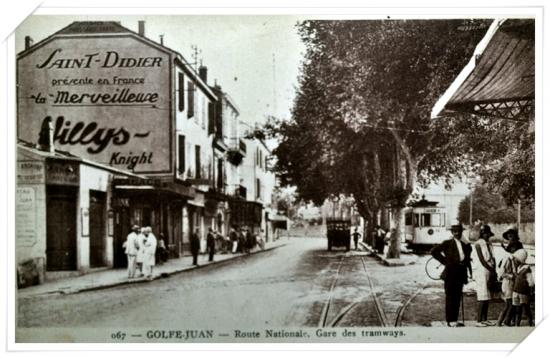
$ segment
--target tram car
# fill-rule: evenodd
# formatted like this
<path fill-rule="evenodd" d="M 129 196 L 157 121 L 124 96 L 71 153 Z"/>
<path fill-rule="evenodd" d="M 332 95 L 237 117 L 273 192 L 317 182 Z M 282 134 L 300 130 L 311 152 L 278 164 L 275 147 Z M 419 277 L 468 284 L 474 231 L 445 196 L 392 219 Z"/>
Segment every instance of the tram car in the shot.
<path fill-rule="evenodd" d="M 405 210 L 405 240 L 408 248 L 415 252 L 426 251 L 430 249 L 435 245 L 449 238 L 449 233 L 446 226 L 447 212 L 445 208 L 437 206 L 437 202 L 431 202 L 424 199 L 417 202 L 411 203 Z"/>
<path fill-rule="evenodd" d="M 331 251 L 333 247 L 345 247 L 347 252 L 350 250 L 351 240 L 351 220 L 345 220 L 327 219 L 326 222 L 328 251 Z"/>

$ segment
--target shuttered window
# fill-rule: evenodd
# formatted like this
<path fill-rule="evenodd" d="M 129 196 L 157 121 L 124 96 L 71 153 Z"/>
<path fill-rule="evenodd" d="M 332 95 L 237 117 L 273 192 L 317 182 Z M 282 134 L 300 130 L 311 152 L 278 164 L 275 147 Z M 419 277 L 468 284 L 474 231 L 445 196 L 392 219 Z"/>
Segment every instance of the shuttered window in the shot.
<path fill-rule="evenodd" d="M 186 150 L 185 146 L 186 146 L 185 140 L 185 136 L 183 135 L 179 135 L 178 138 L 178 172 L 181 174 L 185 172 L 185 168 L 186 160 L 185 156 L 186 154 Z"/>
<path fill-rule="evenodd" d="M 194 96 L 195 92 L 194 83 L 190 81 L 188 81 L 188 107 L 187 114 L 188 118 L 190 118 L 194 116 Z"/>
<path fill-rule="evenodd" d="M 184 86 L 184 77 L 183 73 L 178 73 L 178 108 L 179 112 L 180 112 L 184 111 L 185 105 L 184 103 L 185 99 L 184 95 L 185 91 Z"/>

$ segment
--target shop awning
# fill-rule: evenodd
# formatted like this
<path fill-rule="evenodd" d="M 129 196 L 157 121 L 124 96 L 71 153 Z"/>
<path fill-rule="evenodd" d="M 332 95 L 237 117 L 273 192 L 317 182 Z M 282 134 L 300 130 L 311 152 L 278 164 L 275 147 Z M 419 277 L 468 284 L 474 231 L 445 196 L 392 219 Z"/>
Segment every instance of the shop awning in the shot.
<path fill-rule="evenodd" d="M 435 105 L 432 111 L 432 118 L 440 117 L 458 112 L 476 114 L 481 116 L 501 118 L 516 120 L 527 120 L 532 114 L 534 108 L 535 90 L 535 19 L 500 19 L 493 22 L 485 36 L 478 44 L 470 61 Z"/>
<path fill-rule="evenodd" d="M 161 194 L 161 193 L 179 196 L 187 199 L 195 198 L 195 191 L 192 187 L 175 182 L 169 181 L 163 181 L 159 179 L 147 178 L 115 178 L 113 181 L 114 188 L 119 191 L 127 191 L 138 193 L 153 192 Z"/>

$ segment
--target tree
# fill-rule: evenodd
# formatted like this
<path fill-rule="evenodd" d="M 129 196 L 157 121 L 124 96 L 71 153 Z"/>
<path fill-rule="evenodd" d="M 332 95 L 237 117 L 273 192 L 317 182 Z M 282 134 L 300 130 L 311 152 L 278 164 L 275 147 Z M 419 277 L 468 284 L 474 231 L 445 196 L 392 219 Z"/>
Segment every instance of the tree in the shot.
<path fill-rule="evenodd" d="M 453 175 L 464 170 L 462 162 L 456 152 L 440 149 L 446 145 L 454 133 L 433 124 L 429 117 L 432 106 L 468 60 L 483 31 L 458 31 L 465 22 L 460 20 L 364 21 L 321 21 L 313 20 L 300 23 L 298 29 L 307 50 L 297 93 L 290 121 L 274 123 L 271 127 L 280 138 L 280 145 L 274 152 L 278 158 L 277 169 L 284 183 L 297 185 L 299 195 L 319 203 L 330 194 L 353 194 L 360 214 L 371 224 L 378 210 L 386 205 L 392 205 L 397 232 L 390 244 L 389 257 L 398 257 L 402 223 L 402 211 L 408 197 L 418 182 L 426 183 L 432 179 L 443 177 L 450 180 Z"/>
<path fill-rule="evenodd" d="M 472 219 L 475 220 L 479 219 L 486 223 L 503 224 L 509 224 L 517 221 L 517 206 L 508 205 L 501 194 L 492 192 L 484 185 L 476 185 L 472 193 Z M 470 194 L 460 202 L 459 207 L 458 220 L 461 222 L 469 222 L 470 216 Z M 523 205 L 521 210 L 522 222 L 534 222 L 534 211 L 532 205 Z"/>

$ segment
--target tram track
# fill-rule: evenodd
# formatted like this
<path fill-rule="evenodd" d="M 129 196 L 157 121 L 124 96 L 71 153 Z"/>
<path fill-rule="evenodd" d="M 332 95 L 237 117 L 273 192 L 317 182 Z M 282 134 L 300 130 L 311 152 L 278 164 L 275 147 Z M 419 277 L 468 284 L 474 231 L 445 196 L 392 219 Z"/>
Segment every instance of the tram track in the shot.
<path fill-rule="evenodd" d="M 364 259 L 360 258 L 363 270 L 369 286 L 369 293 L 349 303 L 340 309 L 336 314 L 332 316 L 332 320 L 329 321 L 329 314 L 336 305 L 334 303 L 334 292 L 346 257 L 342 256 L 338 264 L 338 267 L 332 279 L 327 298 L 323 306 L 319 320 L 318 327 L 322 328 L 327 327 L 337 327 L 340 322 L 351 312 L 358 307 L 362 305 L 368 305 L 370 302 L 374 306 L 379 324 L 384 327 L 388 326 L 388 320 L 376 294 L 375 288 L 372 279 L 368 273 Z M 351 260 L 349 261 L 353 262 L 356 260 Z"/>
<path fill-rule="evenodd" d="M 358 262 L 350 257 L 342 256 L 339 261 L 337 269 L 332 279 L 327 298 L 322 309 L 318 325 L 319 328 L 332 327 L 337 327 L 352 313 L 356 310 L 362 308 L 366 310 L 374 310 L 378 323 L 372 325 L 379 325 L 383 327 L 401 327 L 405 314 L 413 301 L 417 297 L 430 285 L 428 284 L 424 285 L 412 293 L 399 307 L 396 313 L 395 319 L 390 320 L 387 315 L 379 298 L 376 293 L 376 287 L 372 278 L 368 270 L 364 257 L 359 257 L 361 266 L 369 288 L 369 292 L 355 299 L 339 309 L 336 314 L 330 315 L 331 312 L 338 308 L 335 302 L 334 292 L 337 286 L 338 280 L 342 276 L 342 272 L 345 262 Z M 369 322 L 365 322 L 365 326 L 370 325 Z"/>

